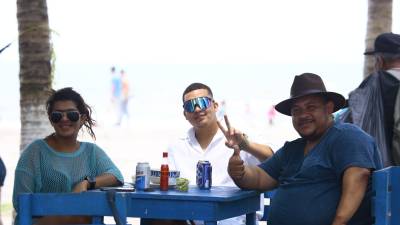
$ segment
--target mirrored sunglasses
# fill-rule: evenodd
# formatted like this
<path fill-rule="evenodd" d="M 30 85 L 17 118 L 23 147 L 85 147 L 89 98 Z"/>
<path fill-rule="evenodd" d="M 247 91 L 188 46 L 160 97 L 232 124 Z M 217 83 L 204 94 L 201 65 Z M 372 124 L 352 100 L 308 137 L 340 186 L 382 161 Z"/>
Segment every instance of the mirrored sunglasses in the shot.
<path fill-rule="evenodd" d="M 183 105 L 184 110 L 187 112 L 193 113 L 195 110 L 197 105 L 199 107 L 202 112 L 211 106 L 212 99 L 209 97 L 199 97 L 189 100 L 185 101 Z"/>
<path fill-rule="evenodd" d="M 80 117 L 80 113 L 77 111 L 69 111 L 63 112 L 57 111 L 53 111 L 50 115 L 50 119 L 53 123 L 57 123 L 60 122 L 63 116 L 66 115 L 67 118 L 72 122 L 76 122 L 78 121 Z"/>

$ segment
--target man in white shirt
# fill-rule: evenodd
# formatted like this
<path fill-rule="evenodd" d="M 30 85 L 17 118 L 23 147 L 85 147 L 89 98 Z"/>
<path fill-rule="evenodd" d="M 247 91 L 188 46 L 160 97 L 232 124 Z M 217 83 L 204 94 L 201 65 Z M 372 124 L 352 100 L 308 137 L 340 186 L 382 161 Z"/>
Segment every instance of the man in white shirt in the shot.
<path fill-rule="evenodd" d="M 247 164 L 256 165 L 273 155 L 272 149 L 268 146 L 250 142 L 245 134 L 231 127 L 225 115 L 225 121 L 227 126 L 226 130 L 217 120 L 218 103 L 214 100 L 212 91 L 207 85 L 200 83 L 193 83 L 186 88 L 182 96 L 185 119 L 193 126 L 188 131 L 186 136 L 180 139 L 168 148 L 169 161 L 169 165 L 171 169 L 179 170 L 181 177 L 189 179 L 191 185 L 196 185 L 196 165 L 199 160 L 208 160 L 213 167 L 212 180 L 212 186 L 235 186 L 227 171 L 228 162 L 234 151 L 231 147 L 235 145 L 240 146 L 242 160 Z M 218 222 L 222 224 L 237 225 L 244 224 L 245 217 L 238 217 Z"/>

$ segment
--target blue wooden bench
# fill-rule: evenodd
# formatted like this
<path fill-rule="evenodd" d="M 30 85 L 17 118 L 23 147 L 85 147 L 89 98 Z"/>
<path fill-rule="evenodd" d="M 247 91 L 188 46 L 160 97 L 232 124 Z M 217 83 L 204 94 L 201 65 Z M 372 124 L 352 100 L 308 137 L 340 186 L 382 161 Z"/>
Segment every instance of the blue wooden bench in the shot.
<path fill-rule="evenodd" d="M 390 167 L 373 172 L 373 182 L 372 186 L 374 194 L 372 201 L 372 212 L 375 219 L 375 225 L 396 225 L 400 224 L 400 167 Z"/>
<path fill-rule="evenodd" d="M 273 190 L 265 192 L 264 193 L 264 210 L 262 218 L 261 217 L 260 221 L 267 221 L 268 217 L 269 209 L 272 199 L 276 191 L 277 190 Z"/>

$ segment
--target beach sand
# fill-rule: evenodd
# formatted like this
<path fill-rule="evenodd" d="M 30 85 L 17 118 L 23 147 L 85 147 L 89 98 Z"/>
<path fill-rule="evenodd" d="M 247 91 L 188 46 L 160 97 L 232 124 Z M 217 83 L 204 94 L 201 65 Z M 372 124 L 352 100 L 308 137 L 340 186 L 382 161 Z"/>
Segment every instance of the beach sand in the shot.
<path fill-rule="evenodd" d="M 132 121 L 128 124 L 123 124 L 122 126 L 104 125 L 101 124 L 94 129 L 97 137 L 96 143 L 107 152 L 110 157 L 119 168 L 123 174 L 126 182 L 131 182 L 131 178 L 134 173 L 137 162 L 149 162 L 152 168 L 158 168 L 161 162 L 162 156 L 162 152 L 167 150 L 168 144 L 172 142 L 184 134 L 189 127 L 187 121 L 183 118 L 179 121 Z M 18 123 L 12 124 L 8 124 L 3 121 L 0 125 L 0 130 L 1 156 L 7 167 L 7 176 L 1 194 L 3 213 L 2 211 L 3 224 L 11 224 L 11 207 L 15 167 L 19 157 L 20 128 Z M 278 116 L 275 121 L 275 126 L 268 125 L 266 119 L 262 121 L 253 119 L 231 118 L 232 125 L 244 131 L 257 140 L 272 145 L 275 149 L 281 146 L 285 140 L 292 140 L 297 136 L 290 124 L 288 117 Z M 79 138 L 82 140 L 93 141 L 84 134 Z M 130 224 L 138 224 L 138 219 L 129 219 Z M 112 218 L 107 218 L 106 223 L 113 223 Z"/>

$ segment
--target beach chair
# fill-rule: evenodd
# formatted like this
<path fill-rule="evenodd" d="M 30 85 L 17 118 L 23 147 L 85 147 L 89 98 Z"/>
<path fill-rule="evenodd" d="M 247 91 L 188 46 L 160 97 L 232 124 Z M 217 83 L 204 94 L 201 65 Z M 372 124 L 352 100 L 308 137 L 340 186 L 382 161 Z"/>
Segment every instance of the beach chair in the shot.
<path fill-rule="evenodd" d="M 277 190 L 273 190 L 265 192 L 264 193 L 264 210 L 262 218 L 261 217 L 260 221 L 267 221 L 268 217 L 269 208 L 274 195 L 276 191 Z"/>

